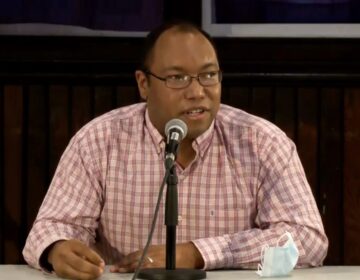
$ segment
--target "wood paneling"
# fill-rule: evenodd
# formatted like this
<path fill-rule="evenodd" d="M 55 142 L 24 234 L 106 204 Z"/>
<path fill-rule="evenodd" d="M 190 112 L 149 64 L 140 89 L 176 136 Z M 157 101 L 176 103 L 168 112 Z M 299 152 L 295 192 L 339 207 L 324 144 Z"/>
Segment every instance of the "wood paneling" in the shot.
<path fill-rule="evenodd" d="M 318 118 L 319 114 L 319 96 L 317 88 L 306 87 L 308 88 L 301 87 L 297 89 L 297 130 L 297 147 L 300 158 L 306 171 L 307 178 L 312 189 L 314 195 L 319 203 L 318 187 L 318 170 L 319 148 L 319 122 Z M 318 207 L 320 206 L 318 202 Z"/>
<path fill-rule="evenodd" d="M 88 122 L 92 119 L 94 114 L 93 101 L 93 89 L 89 86 L 79 86 L 75 85 L 77 86 L 72 87 L 71 100 L 72 105 L 70 109 L 71 111 L 71 135 L 74 135 L 84 124 Z"/>
<path fill-rule="evenodd" d="M 26 159 L 25 167 L 27 171 L 26 183 L 24 183 L 26 186 L 26 221 L 21 221 L 28 226 L 27 230 L 30 228 L 36 216 L 41 203 L 47 190 L 50 179 L 48 172 L 48 159 L 49 155 L 48 144 L 49 138 L 48 131 L 48 99 L 46 87 L 42 85 L 30 85 L 28 88 L 27 111 L 27 115 L 24 122 L 27 127 L 27 135 L 25 135 Z"/>
<path fill-rule="evenodd" d="M 224 103 L 249 112 L 251 108 L 251 89 L 248 87 L 240 87 L 234 86 L 232 87 L 227 87 L 223 88 L 222 95 L 222 103 Z"/>
<path fill-rule="evenodd" d="M 319 182 L 318 186 L 320 195 L 320 205 L 324 223 L 330 244 L 327 259 L 327 264 L 341 264 L 343 261 L 343 202 L 343 182 L 342 178 L 343 174 L 343 143 L 342 139 L 343 131 L 343 93 L 341 89 L 335 88 L 322 88 L 320 94 L 320 130 L 319 165 L 318 173 L 319 177 Z"/>
<path fill-rule="evenodd" d="M 5 219 L 4 224 L 4 263 L 19 263 L 21 259 L 21 236 L 22 210 L 25 205 L 22 205 L 23 193 L 23 173 L 24 169 L 23 160 L 23 131 L 24 127 L 23 120 L 23 114 L 24 110 L 23 103 L 23 88 L 18 85 L 5 85 L 4 90 L 4 164 L 4 215 Z"/>
<path fill-rule="evenodd" d="M 295 142 L 296 140 L 296 121 L 297 113 L 295 89 L 288 87 L 276 87 L 275 90 L 275 102 L 273 111 L 275 115 L 274 118 L 274 123 L 280 127 L 287 135 L 290 138 Z"/>
<path fill-rule="evenodd" d="M 4 194 L 5 190 L 4 185 L 4 144 L 4 133 L 5 129 L 4 124 L 4 90 L 2 85 L 0 83 L 0 263 L 4 263 L 4 240 L 5 224 L 4 219 L 5 215 L 4 210 L 5 209 L 4 204 Z"/>
<path fill-rule="evenodd" d="M 115 107 L 116 101 L 116 97 L 114 92 L 114 88 L 111 86 L 97 86 L 96 85 L 94 95 L 95 93 L 94 102 L 94 110 L 95 116 L 98 116 L 110 110 Z"/>
<path fill-rule="evenodd" d="M 254 87 L 252 88 L 251 99 L 250 112 L 256 115 L 266 119 L 270 121 L 273 121 L 274 117 L 274 98 L 273 91 L 271 87 Z"/>
<path fill-rule="evenodd" d="M 49 173 L 50 177 L 52 177 L 56 169 L 59 160 L 69 140 L 70 136 L 69 130 L 70 122 L 69 117 L 71 111 L 69 107 L 69 87 L 65 85 L 50 85 L 49 88 L 49 131 Z"/>
<path fill-rule="evenodd" d="M 360 217 L 359 213 L 360 205 L 360 121 L 360 88 L 350 88 L 345 90 L 344 115 L 344 143 L 345 141 L 344 150 L 344 264 L 350 265 L 355 263 L 359 264 L 360 256 Z"/>
<path fill-rule="evenodd" d="M 117 107 L 125 106 L 133 104 L 141 101 L 141 99 L 136 87 L 126 86 L 117 86 L 116 89 L 116 103 Z"/>

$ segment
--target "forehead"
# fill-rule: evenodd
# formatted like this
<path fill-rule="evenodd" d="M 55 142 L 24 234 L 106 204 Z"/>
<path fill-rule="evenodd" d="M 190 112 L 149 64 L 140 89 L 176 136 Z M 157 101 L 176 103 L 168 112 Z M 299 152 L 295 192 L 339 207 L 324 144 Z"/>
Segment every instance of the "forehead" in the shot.
<path fill-rule="evenodd" d="M 160 36 L 156 42 L 152 51 L 149 62 L 150 67 L 160 68 L 160 69 L 172 67 L 178 67 L 186 69 L 191 68 L 201 67 L 206 64 L 211 64 L 218 65 L 218 62 L 215 49 L 205 36 L 196 30 L 183 31 L 173 28 L 166 31 L 162 34 Z"/>

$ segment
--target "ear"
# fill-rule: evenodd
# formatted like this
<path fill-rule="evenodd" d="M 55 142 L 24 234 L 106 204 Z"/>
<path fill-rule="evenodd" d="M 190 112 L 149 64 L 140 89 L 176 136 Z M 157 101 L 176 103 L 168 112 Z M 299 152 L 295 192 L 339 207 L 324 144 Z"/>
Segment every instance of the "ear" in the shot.
<path fill-rule="evenodd" d="M 148 79 L 146 75 L 143 71 L 139 70 L 136 70 L 135 72 L 135 76 L 137 83 L 139 92 L 142 99 L 147 100 L 148 97 L 149 87 Z"/>

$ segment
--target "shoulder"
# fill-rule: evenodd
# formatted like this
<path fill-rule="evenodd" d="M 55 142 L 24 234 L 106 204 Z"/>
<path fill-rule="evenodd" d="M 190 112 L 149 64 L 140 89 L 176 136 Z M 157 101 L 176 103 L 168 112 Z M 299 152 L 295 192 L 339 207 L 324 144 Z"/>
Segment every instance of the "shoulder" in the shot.
<path fill-rule="evenodd" d="M 286 159 L 289 158 L 296 148 L 292 140 L 278 127 L 274 124 L 260 117 L 248 113 L 242 110 L 225 105 L 221 105 L 221 107 L 216 118 L 215 126 L 217 134 L 221 141 L 232 158 L 248 160 L 250 158 L 259 162 L 266 162 L 270 157 L 278 159 L 286 162 Z"/>
<path fill-rule="evenodd" d="M 220 109 L 216 118 L 216 125 L 225 131 L 231 132 L 233 134 L 239 134 L 236 136 L 256 135 L 259 137 L 268 137 L 272 138 L 277 136 L 284 137 L 285 133 L 278 127 L 274 124 L 260 117 L 253 115 L 242 110 L 237 108 L 232 107 L 227 105 L 221 104 Z"/>
<path fill-rule="evenodd" d="M 73 138 L 75 140 L 79 142 L 87 141 L 97 141 L 102 139 L 106 141 L 112 138 L 120 137 L 124 134 L 131 134 L 139 130 L 138 128 L 143 125 L 146 107 L 146 103 L 138 103 L 133 105 L 122 107 L 115 109 L 100 116 L 95 118 L 80 129 Z"/>

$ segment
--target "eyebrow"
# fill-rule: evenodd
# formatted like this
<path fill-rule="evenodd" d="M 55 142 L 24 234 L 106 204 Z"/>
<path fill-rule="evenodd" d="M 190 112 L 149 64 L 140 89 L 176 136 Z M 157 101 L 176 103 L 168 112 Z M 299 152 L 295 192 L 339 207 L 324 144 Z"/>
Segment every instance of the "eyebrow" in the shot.
<path fill-rule="evenodd" d="M 219 67 L 218 64 L 214 63 L 208 63 L 204 65 L 200 68 L 203 70 L 211 67 Z"/>
<path fill-rule="evenodd" d="M 169 67 L 168 67 L 163 70 L 164 72 L 173 70 L 182 72 L 186 72 L 184 68 L 179 66 L 171 66 Z M 218 64 L 214 63 L 208 63 L 204 64 L 200 69 L 200 72 L 205 69 L 212 67 L 218 67 Z"/>
<path fill-rule="evenodd" d="M 176 71 L 183 71 L 184 73 L 184 68 L 183 68 L 179 66 L 173 66 L 169 67 L 163 69 L 164 72 L 169 71 L 175 70 Z"/>

